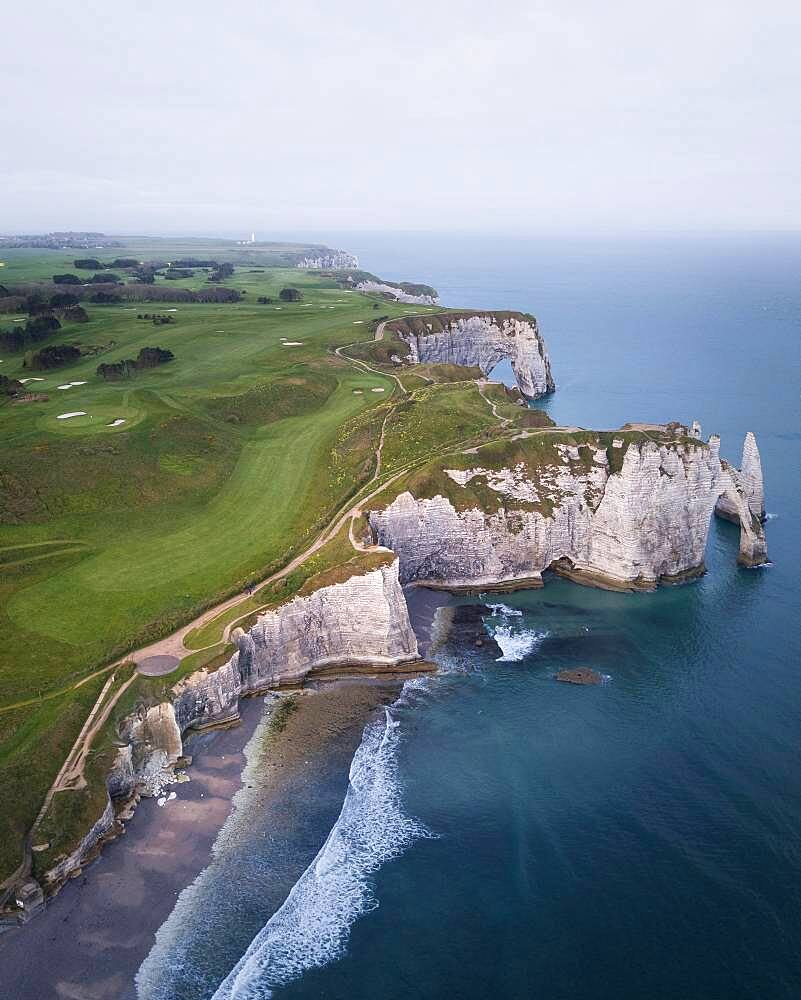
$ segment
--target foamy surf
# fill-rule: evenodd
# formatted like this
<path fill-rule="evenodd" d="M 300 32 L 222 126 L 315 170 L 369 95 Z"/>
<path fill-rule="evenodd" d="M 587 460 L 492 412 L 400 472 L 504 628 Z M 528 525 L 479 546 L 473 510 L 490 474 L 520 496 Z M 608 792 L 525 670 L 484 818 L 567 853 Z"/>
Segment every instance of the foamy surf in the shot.
<path fill-rule="evenodd" d="M 508 605 L 501 603 L 487 603 L 486 605 L 492 612 L 493 617 L 498 616 L 522 616 L 522 610 L 510 607 Z"/>
<path fill-rule="evenodd" d="M 496 662 L 516 662 L 522 660 L 533 652 L 542 641 L 550 633 L 523 629 L 516 629 L 508 625 L 497 625 L 493 632 L 493 638 L 501 649 L 503 654 Z"/>
<path fill-rule="evenodd" d="M 424 826 L 404 812 L 397 774 L 397 758 L 401 737 L 399 724 L 389 708 L 385 710 L 385 719 L 367 726 L 350 768 L 349 785 L 340 815 L 321 850 L 290 892 L 286 900 L 251 943 L 244 955 L 215 992 L 212 1000 L 265 1000 L 273 995 L 273 990 L 299 978 L 306 970 L 327 965 L 345 953 L 350 929 L 357 918 L 378 905 L 369 877 L 386 862 L 402 853 L 414 840 L 431 835 Z"/>

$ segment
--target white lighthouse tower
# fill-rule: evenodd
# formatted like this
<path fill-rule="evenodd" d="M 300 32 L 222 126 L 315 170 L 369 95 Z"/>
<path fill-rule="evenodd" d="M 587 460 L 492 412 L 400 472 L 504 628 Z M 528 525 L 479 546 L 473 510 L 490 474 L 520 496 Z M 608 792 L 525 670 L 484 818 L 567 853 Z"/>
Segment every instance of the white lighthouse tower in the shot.
<path fill-rule="evenodd" d="M 256 243 L 255 232 L 252 232 L 251 235 L 250 242 L 252 243 Z"/>

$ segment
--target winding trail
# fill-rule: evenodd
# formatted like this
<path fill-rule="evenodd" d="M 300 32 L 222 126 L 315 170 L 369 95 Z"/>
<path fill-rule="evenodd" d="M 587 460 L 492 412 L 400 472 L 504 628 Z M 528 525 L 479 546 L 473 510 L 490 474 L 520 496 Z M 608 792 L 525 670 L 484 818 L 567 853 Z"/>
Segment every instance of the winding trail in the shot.
<path fill-rule="evenodd" d="M 496 419 L 500 422 L 502 426 L 507 426 L 512 423 L 511 418 L 503 417 L 498 413 L 496 403 L 489 399 L 485 394 L 483 390 L 490 383 L 484 379 L 477 379 L 476 384 L 478 388 L 478 392 L 489 406 Z M 496 384 L 500 383 L 492 383 Z"/>

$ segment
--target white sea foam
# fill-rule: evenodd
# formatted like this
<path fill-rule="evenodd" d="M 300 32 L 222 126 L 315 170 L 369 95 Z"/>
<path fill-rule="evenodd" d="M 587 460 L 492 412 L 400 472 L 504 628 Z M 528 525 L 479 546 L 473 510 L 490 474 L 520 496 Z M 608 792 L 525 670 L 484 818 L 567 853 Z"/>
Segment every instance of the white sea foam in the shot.
<path fill-rule="evenodd" d="M 378 905 L 369 878 L 384 863 L 402 853 L 414 840 L 431 835 L 424 826 L 404 812 L 397 773 L 397 755 L 401 737 L 399 724 L 387 708 L 385 720 L 367 726 L 351 765 L 349 785 L 341 813 L 319 853 L 292 889 L 285 902 L 254 939 L 245 953 L 214 994 L 213 1000 L 266 1000 L 274 990 L 295 980 L 309 969 L 323 966 L 344 954 L 351 926 L 358 917 Z M 398 701 L 412 693 L 407 682 Z"/>
<path fill-rule="evenodd" d="M 493 616 L 522 616 L 522 610 L 510 607 L 502 603 L 487 603 L 487 607 L 491 609 Z"/>
<path fill-rule="evenodd" d="M 523 629 L 515 629 L 508 625 L 498 625 L 493 632 L 493 637 L 500 647 L 503 654 L 496 662 L 517 662 L 531 654 L 549 633 Z"/>

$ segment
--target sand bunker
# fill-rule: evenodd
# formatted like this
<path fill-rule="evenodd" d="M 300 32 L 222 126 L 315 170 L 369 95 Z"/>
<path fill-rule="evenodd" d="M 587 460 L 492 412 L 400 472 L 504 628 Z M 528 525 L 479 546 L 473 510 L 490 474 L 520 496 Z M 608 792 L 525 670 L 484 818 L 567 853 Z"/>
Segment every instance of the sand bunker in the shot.
<path fill-rule="evenodd" d="M 371 388 L 371 391 L 375 393 L 381 393 L 385 392 L 385 389 L 381 387 L 375 387 Z"/>
<path fill-rule="evenodd" d="M 165 311 L 168 312 L 176 312 L 178 311 L 177 308 L 169 308 Z"/>
<path fill-rule="evenodd" d="M 77 386 L 84 385 L 88 383 L 85 381 L 75 381 L 60 385 L 57 388 L 62 390 Z"/>
<path fill-rule="evenodd" d="M 73 411 L 75 412 L 70 412 L 59 415 L 57 415 L 57 419 L 61 420 L 83 415 L 87 415 L 85 411 Z"/>
<path fill-rule="evenodd" d="M 44 377 L 25 377 L 27 378 L 22 378 L 18 380 L 20 383 L 24 384 L 31 381 L 44 381 Z"/>
<path fill-rule="evenodd" d="M 353 325 L 361 325 L 365 322 L 363 321 L 354 321 Z"/>
<path fill-rule="evenodd" d="M 291 341 L 283 341 L 282 347 L 283 346 L 302 346 L 303 342 Z"/>
<path fill-rule="evenodd" d="M 363 394 L 363 390 L 353 390 L 353 394 Z"/>
<path fill-rule="evenodd" d="M 113 421 L 107 424 L 107 426 L 112 427 L 120 426 L 127 421 L 123 418 L 118 418 Z"/>

